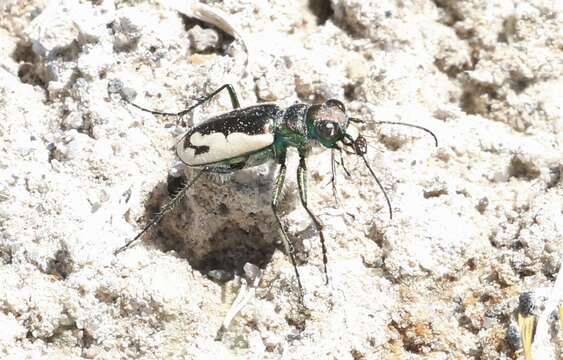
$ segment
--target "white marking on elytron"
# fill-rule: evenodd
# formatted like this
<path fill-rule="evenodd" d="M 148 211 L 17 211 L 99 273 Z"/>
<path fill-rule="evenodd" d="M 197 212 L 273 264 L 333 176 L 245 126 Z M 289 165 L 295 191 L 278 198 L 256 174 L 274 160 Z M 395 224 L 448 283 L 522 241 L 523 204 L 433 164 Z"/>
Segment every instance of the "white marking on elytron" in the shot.
<path fill-rule="evenodd" d="M 218 162 L 235 157 L 244 155 L 267 147 L 274 142 L 274 134 L 269 133 L 256 135 L 250 135 L 243 133 L 230 133 L 227 137 L 223 134 L 218 132 L 205 135 L 195 131 L 191 136 L 189 142 L 195 146 L 209 146 L 209 151 L 196 155 L 194 149 L 188 147 L 184 149 L 184 141 L 180 141 L 177 146 L 177 153 L 181 160 L 187 164 L 192 166 L 203 165 Z"/>

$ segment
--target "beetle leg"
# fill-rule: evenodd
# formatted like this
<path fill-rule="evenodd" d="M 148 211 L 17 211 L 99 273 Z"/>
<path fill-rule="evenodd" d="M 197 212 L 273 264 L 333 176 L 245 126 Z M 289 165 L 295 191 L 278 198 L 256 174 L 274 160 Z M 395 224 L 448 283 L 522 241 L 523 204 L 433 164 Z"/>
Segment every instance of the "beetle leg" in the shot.
<path fill-rule="evenodd" d="M 197 174 L 175 195 L 169 202 L 165 204 L 156 216 L 149 222 L 145 226 L 142 231 L 137 234 L 133 239 L 128 241 L 125 245 L 114 251 L 114 256 L 121 252 L 127 249 L 132 243 L 136 241 L 151 228 L 159 223 L 164 217 L 167 214 L 175 208 L 182 200 L 186 196 L 187 192 L 195 183 L 199 178 L 205 171 L 202 171 Z"/>
<path fill-rule="evenodd" d="M 197 103 L 193 106 L 190 108 L 192 109 L 200 105 L 209 100 L 220 92 L 225 89 L 228 91 L 231 102 L 233 109 L 237 109 L 240 108 L 240 104 L 236 92 L 231 84 L 224 84 L 216 90 L 211 93 L 211 94 L 204 97 L 198 100 L 198 103 Z M 187 112 L 186 113 L 190 111 L 190 109 L 187 110 L 183 110 Z"/>
<path fill-rule="evenodd" d="M 173 116 L 177 116 L 181 117 L 212 98 L 220 92 L 226 88 L 229 94 L 233 108 L 235 109 L 240 108 L 240 104 L 238 98 L 234 89 L 231 84 L 224 84 L 216 90 L 210 94 L 198 100 L 195 104 L 184 110 L 177 112 L 165 112 L 148 109 L 140 106 L 130 101 L 124 96 L 122 96 L 123 100 L 138 109 L 147 112 L 158 115 Z"/>
<path fill-rule="evenodd" d="M 342 150 L 339 151 L 340 159 L 340 164 L 341 164 L 344 171 L 348 177 L 351 177 L 351 174 L 346 167 L 344 161 L 343 154 Z"/>
<path fill-rule="evenodd" d="M 300 197 L 302 205 L 305 209 L 312 220 L 318 232 L 320 237 L 323 256 L 323 260 L 324 270 L 326 278 L 326 285 L 329 281 L 327 269 L 327 252 L 323 231 L 323 225 L 318 219 L 310 210 L 307 205 L 307 177 L 306 170 L 305 153 L 299 152 L 300 160 L 299 165 L 297 171 L 297 179 Z"/>
<path fill-rule="evenodd" d="M 335 149 L 331 149 L 331 175 L 332 173 L 331 180 L 332 190 L 333 194 L 336 204 L 340 206 L 341 205 L 338 197 L 337 186 L 337 173 L 336 168 Z"/>
<path fill-rule="evenodd" d="M 240 108 L 240 104 L 236 93 L 232 85 L 230 84 L 226 84 L 222 86 L 222 88 L 225 87 L 226 87 L 229 93 L 229 94 L 233 108 L 236 109 Z M 221 88 L 219 90 L 220 91 Z"/>
<path fill-rule="evenodd" d="M 299 288 L 300 297 L 300 301 L 303 302 L 303 290 L 295 258 L 295 249 L 293 244 L 290 240 L 283 226 L 277 211 L 277 207 L 284 184 L 286 172 L 286 163 L 285 165 L 286 156 L 285 151 L 280 155 L 279 162 L 280 167 L 273 186 L 271 205 L 275 217 L 282 234 L 282 239 L 287 253 L 288 253 L 294 268 Z"/>

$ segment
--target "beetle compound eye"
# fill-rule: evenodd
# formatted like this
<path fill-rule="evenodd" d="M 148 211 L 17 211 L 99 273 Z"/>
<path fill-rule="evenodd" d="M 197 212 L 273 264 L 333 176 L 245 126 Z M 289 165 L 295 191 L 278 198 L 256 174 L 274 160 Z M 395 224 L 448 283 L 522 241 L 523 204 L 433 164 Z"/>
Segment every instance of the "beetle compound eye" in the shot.
<path fill-rule="evenodd" d="M 340 136 L 340 129 L 336 123 L 332 121 L 319 121 L 316 126 L 317 132 L 320 138 L 326 140 L 332 141 L 337 140 Z"/>

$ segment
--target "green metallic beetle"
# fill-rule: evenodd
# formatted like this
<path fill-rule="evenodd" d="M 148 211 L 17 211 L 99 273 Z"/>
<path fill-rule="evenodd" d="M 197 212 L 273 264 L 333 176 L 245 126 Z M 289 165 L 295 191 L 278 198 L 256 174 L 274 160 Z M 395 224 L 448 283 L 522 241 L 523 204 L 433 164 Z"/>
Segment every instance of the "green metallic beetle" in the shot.
<path fill-rule="evenodd" d="M 274 104 L 262 104 L 241 108 L 236 94 L 231 84 L 225 84 L 218 89 L 189 108 L 176 113 L 155 111 L 144 108 L 129 101 L 126 96 L 122 96 L 125 101 L 138 109 L 159 115 L 183 116 L 224 90 L 228 91 L 234 110 L 211 118 L 192 128 L 180 139 L 176 146 L 176 153 L 179 159 L 188 166 L 201 169 L 182 189 L 136 237 L 117 250 L 116 254 L 124 250 L 156 224 L 183 199 L 187 192 L 203 173 L 231 173 L 238 170 L 263 164 L 272 160 L 279 164 L 279 169 L 273 185 L 271 206 L 282 236 L 284 245 L 293 265 L 301 295 L 302 286 L 296 263 L 294 247 L 282 225 L 277 209 L 286 174 L 286 152 L 289 147 L 296 148 L 300 157 L 297 172 L 297 180 L 301 204 L 309 215 L 318 231 L 322 249 L 324 270 L 328 284 L 327 261 L 327 253 L 322 224 L 309 208 L 307 201 L 307 175 L 306 158 L 312 145 L 317 144 L 332 150 L 332 179 L 333 191 L 336 191 L 335 174 L 336 168 L 335 151 L 354 154 L 362 158 L 366 166 L 385 196 L 391 218 L 392 213 L 389 199 L 380 182 L 366 160 L 367 142 L 353 123 L 363 123 L 359 119 L 348 117 L 342 102 L 332 99 L 320 104 L 307 104 L 297 103 L 284 109 Z M 437 147 L 437 137 L 428 129 L 412 124 L 382 121 L 377 124 L 398 124 L 414 127 L 425 131 L 433 135 Z"/>

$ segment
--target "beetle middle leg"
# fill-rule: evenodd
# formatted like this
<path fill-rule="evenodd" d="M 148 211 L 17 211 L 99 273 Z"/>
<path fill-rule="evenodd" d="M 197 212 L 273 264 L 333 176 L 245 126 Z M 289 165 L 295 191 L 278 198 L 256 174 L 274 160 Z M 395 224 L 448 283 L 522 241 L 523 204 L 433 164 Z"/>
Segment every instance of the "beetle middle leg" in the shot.
<path fill-rule="evenodd" d="M 240 104 L 236 92 L 231 84 L 224 84 L 216 90 L 210 94 L 198 100 L 195 104 L 184 110 L 177 112 L 165 112 L 154 110 L 148 109 L 134 103 L 128 100 L 126 96 L 122 95 L 122 98 L 128 103 L 138 109 L 147 112 L 158 115 L 173 116 L 178 116 L 180 117 L 188 113 L 212 98 L 222 91 L 222 90 L 227 89 L 233 108 L 236 109 L 240 108 Z"/>
<path fill-rule="evenodd" d="M 306 155 L 302 152 L 299 153 L 300 159 L 299 165 L 297 171 L 297 179 L 299 191 L 300 198 L 302 205 L 312 220 L 320 236 L 323 257 L 323 261 L 324 271 L 326 278 L 326 285 L 329 281 L 327 269 L 327 251 L 325 243 L 325 238 L 323 232 L 323 226 L 316 216 L 312 213 L 308 207 L 307 202 L 307 178 L 305 156 Z"/>
<path fill-rule="evenodd" d="M 297 267 L 295 256 L 295 249 L 293 244 L 290 240 L 283 226 L 277 211 L 277 207 L 281 194 L 285 180 L 286 170 L 286 153 L 284 152 L 279 159 L 279 163 L 280 167 L 273 186 L 271 205 L 274 215 L 282 234 L 282 239 L 284 243 L 287 254 L 288 253 L 292 263 L 298 283 L 300 296 L 300 301 L 303 302 L 303 289 Z"/>

